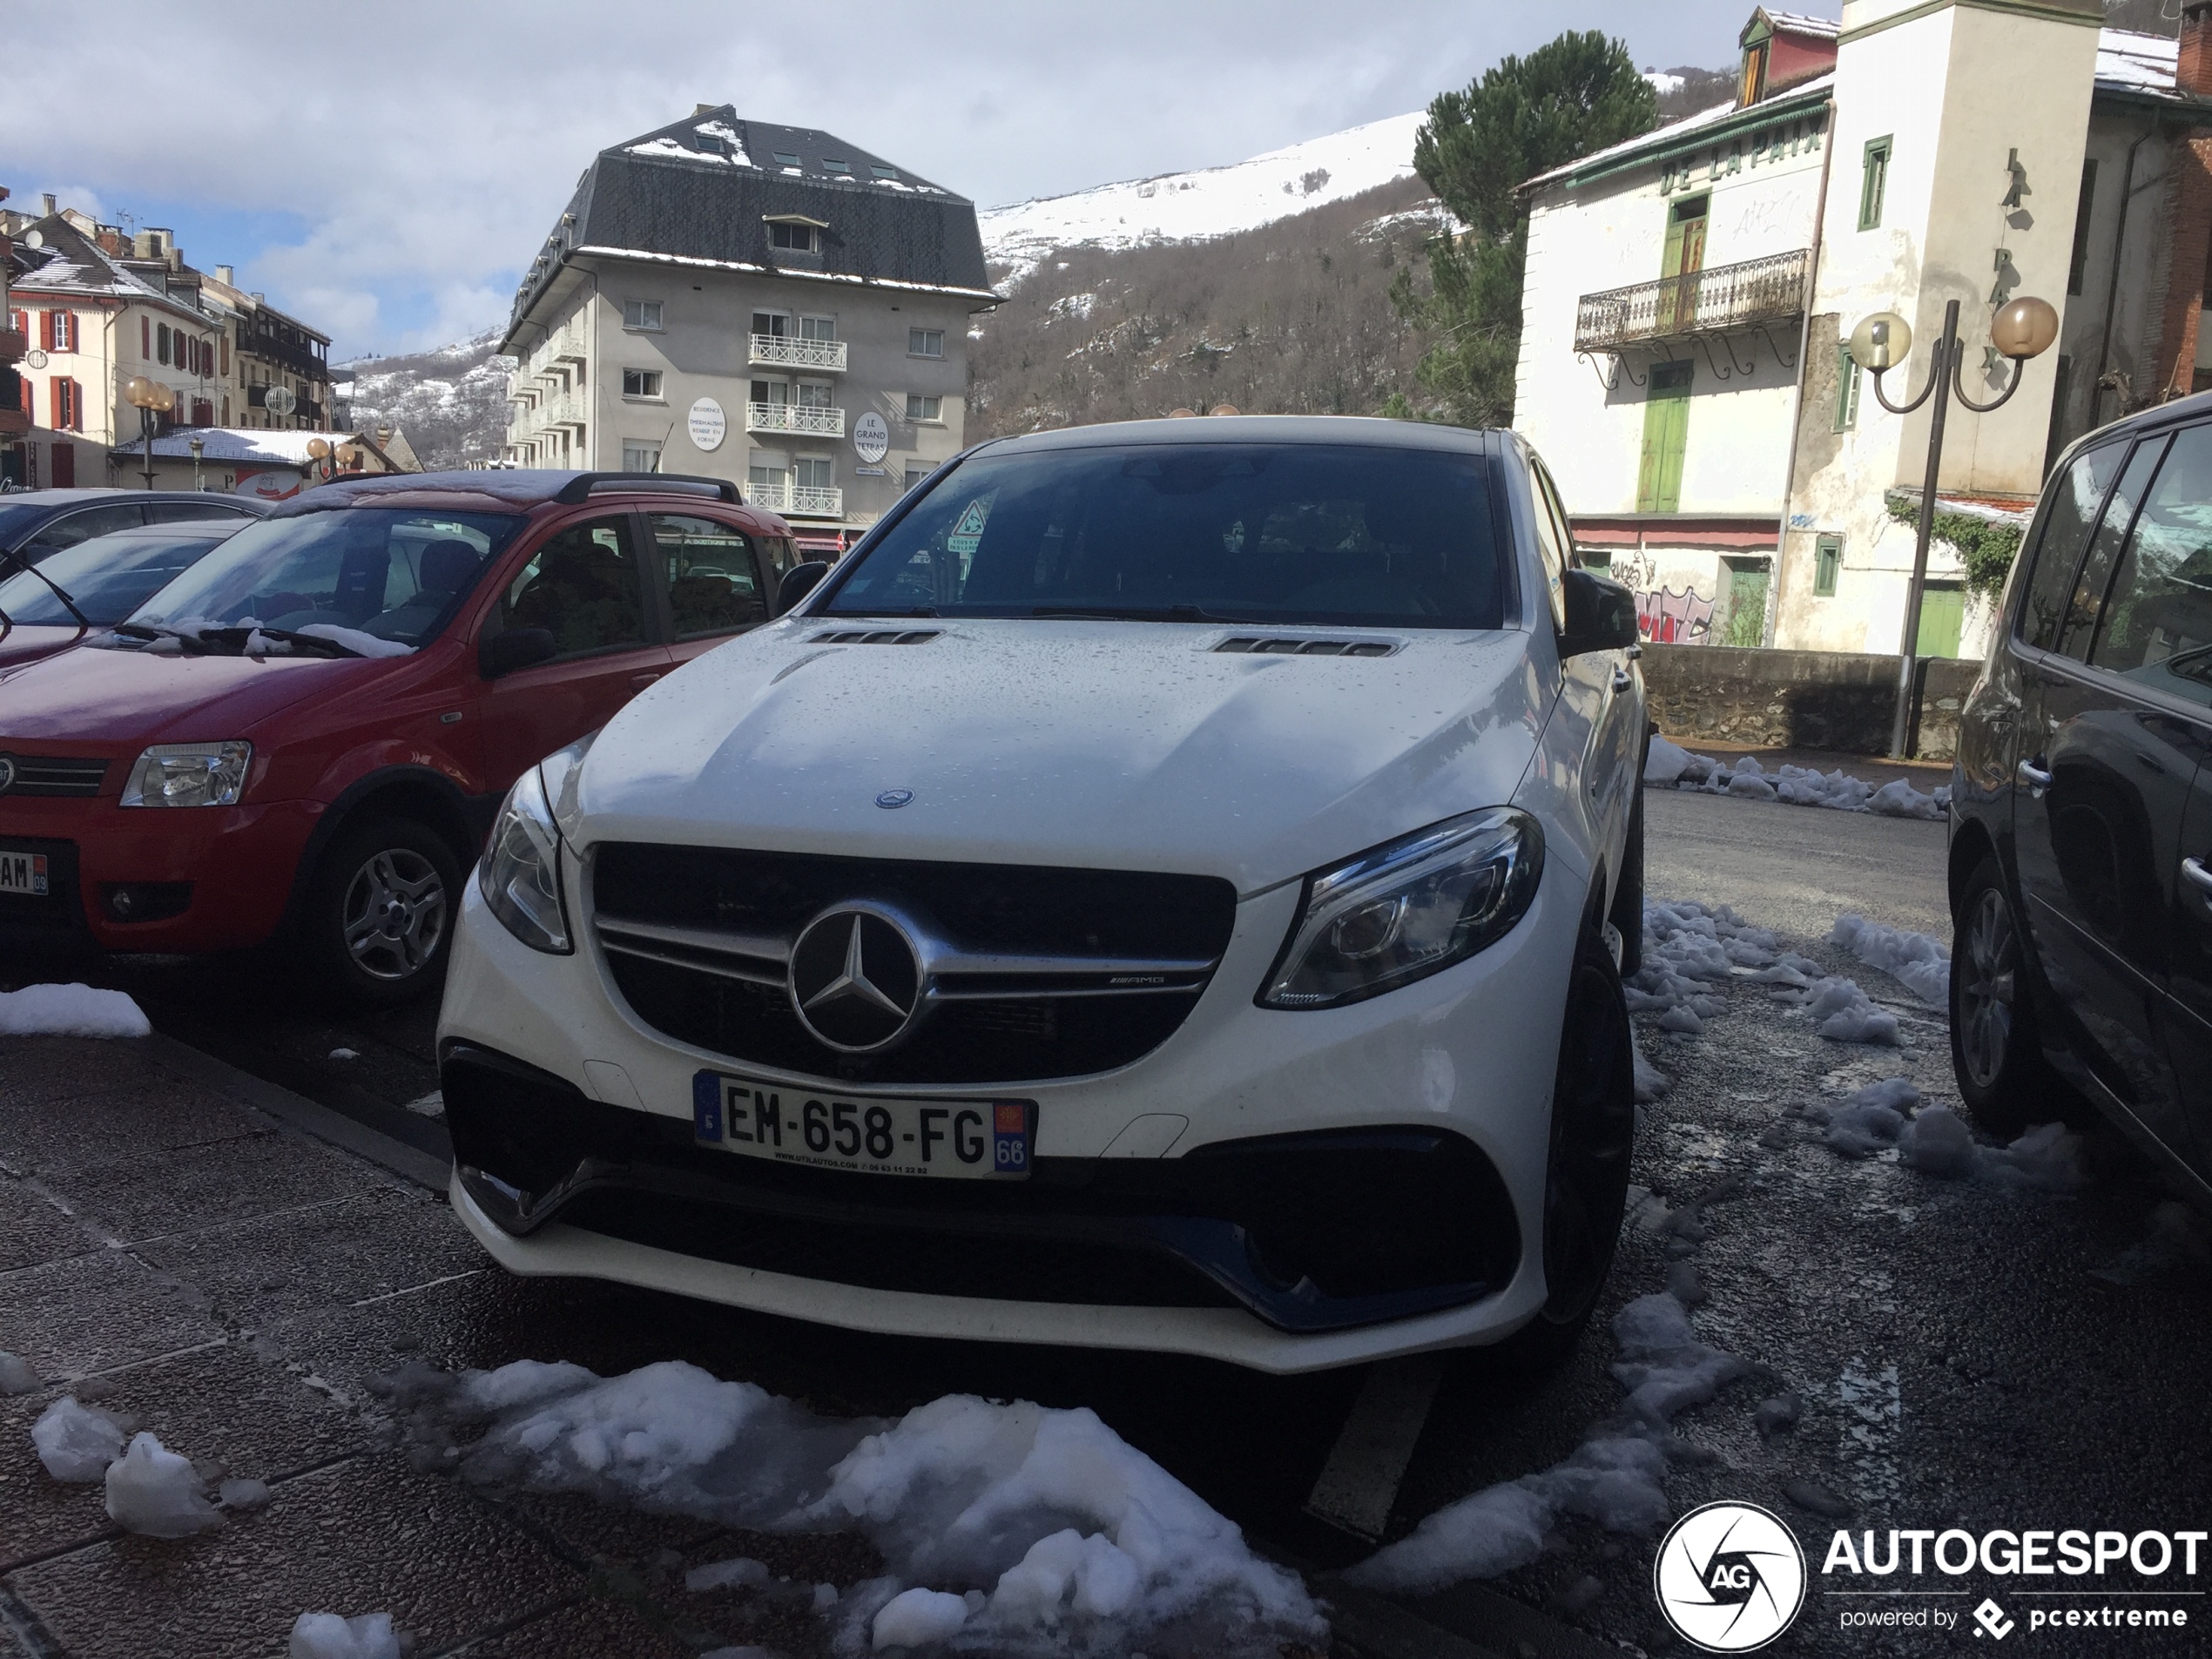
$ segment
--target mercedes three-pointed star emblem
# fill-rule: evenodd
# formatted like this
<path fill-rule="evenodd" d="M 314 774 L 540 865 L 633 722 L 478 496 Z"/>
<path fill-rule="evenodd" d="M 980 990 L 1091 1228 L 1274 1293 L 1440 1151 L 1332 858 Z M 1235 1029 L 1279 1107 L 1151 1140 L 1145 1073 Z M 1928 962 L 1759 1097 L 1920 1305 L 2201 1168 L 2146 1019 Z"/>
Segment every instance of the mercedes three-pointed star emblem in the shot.
<path fill-rule="evenodd" d="M 820 1041 L 844 1052 L 865 1053 L 887 1048 L 910 1031 L 921 1006 L 922 975 L 920 959 L 910 934 L 897 921 L 874 908 L 849 905 L 834 907 L 815 919 L 799 936 L 789 963 L 789 995 L 799 1020 Z"/>

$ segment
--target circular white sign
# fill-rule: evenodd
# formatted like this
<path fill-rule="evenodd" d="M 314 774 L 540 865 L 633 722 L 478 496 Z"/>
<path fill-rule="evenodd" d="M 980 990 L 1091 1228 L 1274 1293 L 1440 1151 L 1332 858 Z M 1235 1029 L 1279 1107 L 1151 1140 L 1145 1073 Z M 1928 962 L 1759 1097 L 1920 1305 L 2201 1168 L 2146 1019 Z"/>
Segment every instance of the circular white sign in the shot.
<path fill-rule="evenodd" d="M 1806 1564 L 1801 1548 L 1787 1526 L 1768 1510 L 1743 1503 L 1714 1502 L 1693 1510 L 1678 1520 L 1662 1541 L 1654 1566 L 1654 1590 L 1662 1612 L 1673 1629 L 1693 1646 L 1711 1653 L 1743 1653 L 1765 1646 L 1787 1629 L 1803 1606 L 1806 1593 Z"/>
<path fill-rule="evenodd" d="M 727 424 L 724 409 L 717 401 L 710 397 L 701 397 L 691 406 L 687 417 L 687 429 L 691 443 L 702 452 L 711 452 L 718 448 L 726 435 Z"/>
<path fill-rule="evenodd" d="M 267 410 L 280 417 L 290 415 L 295 410 L 296 400 L 294 394 L 286 388 L 280 386 L 271 386 L 265 391 L 264 406 Z"/>
<path fill-rule="evenodd" d="M 890 435 L 887 424 L 880 415 L 873 411 L 866 411 L 854 421 L 852 436 L 853 446 L 861 460 L 871 464 L 880 462 L 887 453 Z"/>

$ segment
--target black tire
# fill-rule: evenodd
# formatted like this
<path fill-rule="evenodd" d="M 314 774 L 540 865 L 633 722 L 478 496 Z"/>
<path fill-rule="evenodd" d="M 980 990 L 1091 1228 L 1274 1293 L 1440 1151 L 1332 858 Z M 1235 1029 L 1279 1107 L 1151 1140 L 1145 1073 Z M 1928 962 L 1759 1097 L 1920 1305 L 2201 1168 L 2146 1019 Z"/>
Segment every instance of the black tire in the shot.
<path fill-rule="evenodd" d="M 1952 1058 L 1959 1094 L 1973 1116 L 1991 1133 L 2010 1137 L 2061 1114 L 2069 1092 L 2043 1057 L 2029 988 L 2025 941 L 1996 858 L 1985 857 L 1963 886 L 1956 909 L 1949 998 Z"/>
<path fill-rule="evenodd" d="M 1595 1312 L 1612 1265 L 1624 1214 L 1635 1125 L 1632 1034 L 1620 976 L 1602 941 L 1593 929 L 1584 933 L 1570 978 L 1554 1097 L 1543 1230 L 1548 1298 L 1534 1319 L 1497 1349 L 1499 1359 L 1521 1372 L 1553 1370 L 1573 1355 Z"/>
<path fill-rule="evenodd" d="M 379 1007 L 398 1006 L 441 988 L 460 907 L 462 873 L 458 858 L 443 838 L 420 822 L 389 818 L 346 829 L 325 852 L 310 887 L 303 922 L 302 943 L 310 966 L 330 990 L 348 1002 Z"/>
<path fill-rule="evenodd" d="M 1644 804 L 1640 767 L 1623 851 L 1622 870 L 1608 919 L 1622 938 L 1620 972 L 1623 978 L 1637 973 L 1642 964 L 1642 925 L 1644 894 Z"/>

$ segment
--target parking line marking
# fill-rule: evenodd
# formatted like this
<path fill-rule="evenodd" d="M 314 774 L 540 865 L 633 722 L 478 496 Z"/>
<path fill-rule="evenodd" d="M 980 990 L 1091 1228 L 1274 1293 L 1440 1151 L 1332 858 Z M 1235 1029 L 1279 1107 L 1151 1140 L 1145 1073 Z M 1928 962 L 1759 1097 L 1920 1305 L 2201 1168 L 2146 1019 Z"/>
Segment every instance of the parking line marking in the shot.
<path fill-rule="evenodd" d="M 1370 1541 L 1380 1538 L 1386 1527 L 1397 1493 L 1443 1377 L 1444 1361 L 1436 1355 L 1417 1355 L 1376 1364 L 1369 1372 L 1305 1506 L 1309 1515 Z"/>

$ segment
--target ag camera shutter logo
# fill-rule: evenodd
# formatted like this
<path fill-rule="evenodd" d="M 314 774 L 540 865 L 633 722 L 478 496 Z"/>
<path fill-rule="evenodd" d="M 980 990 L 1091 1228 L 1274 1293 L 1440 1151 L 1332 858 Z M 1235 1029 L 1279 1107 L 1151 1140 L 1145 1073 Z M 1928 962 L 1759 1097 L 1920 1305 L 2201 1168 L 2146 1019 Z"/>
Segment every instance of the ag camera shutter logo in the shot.
<path fill-rule="evenodd" d="M 1707 1653 L 1743 1653 L 1764 1647 L 1786 1631 L 1803 1607 L 1807 1590 L 1807 1568 L 1802 1549 L 1786 1525 L 1770 1512 L 1754 1505 L 1723 1501 L 1703 1505 L 1678 1519 L 1662 1541 L 1654 1567 L 1654 1593 L 1666 1621 L 1683 1639 Z"/>

